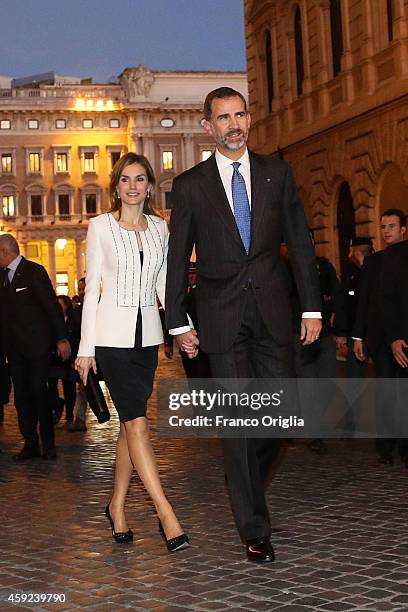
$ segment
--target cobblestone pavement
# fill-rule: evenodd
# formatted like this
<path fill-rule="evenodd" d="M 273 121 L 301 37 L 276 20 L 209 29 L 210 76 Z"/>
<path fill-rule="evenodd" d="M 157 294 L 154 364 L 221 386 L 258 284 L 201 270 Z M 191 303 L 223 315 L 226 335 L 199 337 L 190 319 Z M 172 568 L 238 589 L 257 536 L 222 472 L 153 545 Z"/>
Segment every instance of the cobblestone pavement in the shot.
<path fill-rule="evenodd" d="M 150 407 L 154 444 L 164 484 L 192 543 L 190 549 L 172 555 L 168 554 L 158 532 L 153 509 L 137 479 L 132 483 L 127 510 L 128 521 L 135 534 L 134 545 L 122 546 L 113 543 L 103 511 L 112 490 L 114 443 L 119 423 L 115 416 L 109 424 L 100 425 L 92 418 L 87 432 L 73 434 L 57 428 L 58 460 L 53 463 L 35 459 L 23 464 L 15 464 L 10 456 L 21 447 L 13 406 L 9 404 L 0 434 L 1 539 L 0 562 L 0 609 L 71 610 L 152 610 L 156 612 L 234 610 L 276 610 L 280 612 L 372 610 L 377 611 L 408 610 L 408 546 L 406 481 L 408 473 L 399 462 L 387 467 L 377 465 L 370 441 L 329 441 L 329 453 L 323 456 L 314 455 L 301 441 L 287 448 L 268 491 L 277 561 L 264 567 L 247 563 L 233 523 L 224 482 L 220 446 L 216 440 L 160 440 L 155 437 L 155 400 L 153 395 Z M 66 593 L 66 604 L 14 605 L 6 600 L 8 595 L 18 593 Z M 158 376 L 181 376 L 178 358 L 172 364 L 162 359 Z"/>

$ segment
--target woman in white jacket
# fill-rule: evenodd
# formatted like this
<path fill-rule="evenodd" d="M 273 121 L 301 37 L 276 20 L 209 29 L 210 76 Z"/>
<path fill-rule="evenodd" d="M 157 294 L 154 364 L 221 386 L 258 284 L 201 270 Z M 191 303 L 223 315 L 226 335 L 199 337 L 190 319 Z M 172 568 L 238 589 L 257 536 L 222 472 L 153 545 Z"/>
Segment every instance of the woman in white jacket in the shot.
<path fill-rule="evenodd" d="M 152 205 L 155 180 L 151 165 L 144 156 L 128 153 L 119 159 L 113 168 L 110 185 L 111 210 L 90 220 L 86 244 L 86 289 L 82 316 L 81 339 L 76 365 L 82 380 L 86 385 L 89 369 L 96 371 L 96 362 L 101 370 L 120 418 L 120 430 L 117 444 L 114 492 L 105 512 L 110 522 L 113 537 L 119 544 L 133 541 L 133 533 L 127 526 L 124 510 L 124 505 L 133 469 L 137 471 L 155 506 L 161 531 L 171 552 L 187 547 L 189 543 L 162 489 L 150 440 L 148 422 L 146 416 L 146 405 L 152 391 L 154 375 L 157 365 L 158 345 L 164 340 L 157 302 L 157 296 L 164 306 L 167 259 L 168 231 L 166 222 L 155 213 Z"/>

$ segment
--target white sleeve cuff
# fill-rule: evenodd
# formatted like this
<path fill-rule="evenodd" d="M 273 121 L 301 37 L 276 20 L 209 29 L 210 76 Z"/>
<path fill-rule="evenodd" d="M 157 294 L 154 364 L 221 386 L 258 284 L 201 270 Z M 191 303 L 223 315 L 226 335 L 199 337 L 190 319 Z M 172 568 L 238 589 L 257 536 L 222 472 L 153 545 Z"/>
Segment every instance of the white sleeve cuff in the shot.
<path fill-rule="evenodd" d="M 184 327 L 173 328 L 175 329 L 170 329 L 169 332 L 172 335 L 178 335 L 191 331 L 191 327 L 189 326 L 182 326 Z"/>
<path fill-rule="evenodd" d="M 321 313 L 322 312 L 305 312 L 301 314 L 303 319 L 309 318 L 313 318 L 320 319 L 322 318 Z"/>

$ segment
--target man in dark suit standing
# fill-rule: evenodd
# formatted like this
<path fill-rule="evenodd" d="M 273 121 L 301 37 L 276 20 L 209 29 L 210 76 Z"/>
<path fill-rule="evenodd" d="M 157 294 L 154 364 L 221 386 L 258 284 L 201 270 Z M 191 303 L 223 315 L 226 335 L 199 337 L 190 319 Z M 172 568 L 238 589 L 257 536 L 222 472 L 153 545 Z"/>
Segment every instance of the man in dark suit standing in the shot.
<path fill-rule="evenodd" d="M 365 258 L 373 253 L 373 244 L 371 239 L 366 237 L 356 237 L 351 240 L 348 258 L 350 263 L 350 267 L 346 276 L 342 283 L 342 287 L 346 306 L 346 316 L 347 320 L 345 332 L 347 337 L 347 341 L 346 376 L 349 378 L 364 378 L 367 374 L 367 360 L 363 361 L 358 360 L 355 355 L 353 349 L 353 341 L 351 336 L 356 318 L 359 295 L 359 284 L 361 271 Z"/>
<path fill-rule="evenodd" d="M 382 298 L 386 341 L 391 350 L 397 368 L 396 373 L 397 378 L 408 378 L 408 286 L 405 280 L 407 275 L 408 265 L 408 241 L 405 240 L 387 249 L 384 264 L 382 284 Z M 399 442 L 399 449 L 402 460 L 408 469 L 408 436 L 406 410 L 406 386 L 398 396 L 403 400 L 396 403 L 397 415 L 397 423 L 398 431 L 402 436 Z"/>
<path fill-rule="evenodd" d="M 219 378 L 272 378 L 293 376 L 293 345 L 290 306 L 285 274 L 279 253 L 282 236 L 287 243 L 304 313 L 301 326 L 301 339 L 306 344 L 316 341 L 320 332 L 320 294 L 313 247 L 289 164 L 278 159 L 249 152 L 246 146 L 250 125 L 250 118 L 245 100 L 239 92 L 229 88 L 220 88 L 209 93 L 204 104 L 205 129 L 216 141 L 216 153 L 206 160 L 174 179 L 172 194 L 172 209 L 166 297 L 166 321 L 180 348 L 194 358 L 198 346 L 208 354 L 213 376 Z M 248 560 L 267 563 L 274 560 L 274 552 L 270 540 L 270 523 L 262 483 L 260 460 L 265 454 L 256 439 L 232 439 L 224 438 L 225 468 L 233 510 L 241 538 L 245 541 Z M 186 306 L 188 266 L 193 244 L 197 255 L 196 270 L 197 274 L 196 303 L 200 339 L 188 324 Z M 270 446 L 278 441 L 268 440 Z"/>
<path fill-rule="evenodd" d="M 1 316 L 3 323 L 3 346 L 9 365 L 14 388 L 14 397 L 20 431 L 24 438 L 24 447 L 14 458 L 18 461 L 24 461 L 40 455 L 37 427 L 39 422 L 43 459 L 56 459 L 52 413 L 47 398 L 47 378 L 51 351 L 56 343 L 59 356 L 65 361 L 69 358 L 71 350 L 66 335 L 66 330 L 62 312 L 46 271 L 42 266 L 27 260 L 19 254 L 18 243 L 11 234 L 0 235 L 0 267 L 3 268 L 0 280 L 1 303 Z"/>
<path fill-rule="evenodd" d="M 404 212 L 399 209 L 388 209 L 383 214 L 380 221 L 381 233 L 386 249 L 375 253 L 367 257 L 364 262 L 359 283 L 359 297 L 356 317 L 352 334 L 354 341 L 354 353 L 359 361 L 363 361 L 370 355 L 373 361 L 376 377 L 382 379 L 389 379 L 397 377 L 398 365 L 393 356 L 386 335 L 386 326 L 381 287 L 384 277 L 384 264 L 389 249 L 394 249 L 396 245 L 404 240 L 406 229 L 406 221 Z M 385 383 L 381 383 L 377 396 L 377 418 L 379 424 L 386 423 L 388 412 L 387 406 L 392 401 L 388 394 L 392 392 Z M 383 464 L 391 464 L 393 460 L 393 449 L 395 445 L 395 439 L 380 436 L 376 441 L 379 462 Z"/>
<path fill-rule="evenodd" d="M 405 373 L 399 372 L 400 375 L 408 376 L 408 286 L 406 279 L 408 268 L 408 241 L 404 240 L 391 248 L 387 249 L 384 265 L 382 289 L 382 296 L 384 308 L 384 320 L 387 343 L 390 345 L 393 356 L 398 365 Z"/>

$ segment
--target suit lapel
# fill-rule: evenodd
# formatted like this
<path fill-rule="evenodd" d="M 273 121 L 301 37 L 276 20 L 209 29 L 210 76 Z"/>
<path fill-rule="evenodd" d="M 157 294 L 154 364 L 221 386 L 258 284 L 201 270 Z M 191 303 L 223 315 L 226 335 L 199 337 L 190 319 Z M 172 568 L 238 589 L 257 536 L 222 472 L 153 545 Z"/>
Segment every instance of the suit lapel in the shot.
<path fill-rule="evenodd" d="M 25 260 L 23 256 L 14 274 L 10 287 L 14 289 L 16 285 L 21 278 L 24 272 L 25 263 L 24 265 Z"/>
<path fill-rule="evenodd" d="M 201 174 L 203 179 L 202 184 L 203 190 L 207 198 L 211 204 L 216 210 L 224 223 L 234 236 L 237 241 L 243 246 L 236 223 L 235 218 L 228 201 L 218 169 L 215 159 L 215 155 L 212 155 L 201 167 Z"/>

